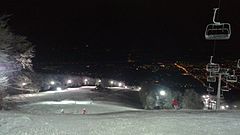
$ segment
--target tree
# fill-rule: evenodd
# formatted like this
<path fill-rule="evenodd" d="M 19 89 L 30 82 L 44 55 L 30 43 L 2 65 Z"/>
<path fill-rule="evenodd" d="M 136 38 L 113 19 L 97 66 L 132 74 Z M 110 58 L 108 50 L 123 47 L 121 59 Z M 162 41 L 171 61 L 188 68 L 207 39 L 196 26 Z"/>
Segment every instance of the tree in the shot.
<path fill-rule="evenodd" d="M 203 107 L 203 103 L 201 99 L 201 97 L 197 92 L 196 93 L 194 89 L 186 89 L 183 97 L 183 108 L 188 109 L 202 109 Z"/>
<path fill-rule="evenodd" d="M 30 69 L 32 72 L 32 60 L 30 60 L 34 57 L 34 53 L 33 46 L 26 38 L 27 37 L 17 35 L 11 32 L 7 24 L 7 23 L 9 19 L 9 15 L 5 15 L 1 17 L 0 18 L 0 109 L 2 106 L 2 100 L 5 95 L 4 93 L 6 92 L 5 90 L 14 83 L 10 83 L 15 79 L 24 72 L 28 72 Z"/>

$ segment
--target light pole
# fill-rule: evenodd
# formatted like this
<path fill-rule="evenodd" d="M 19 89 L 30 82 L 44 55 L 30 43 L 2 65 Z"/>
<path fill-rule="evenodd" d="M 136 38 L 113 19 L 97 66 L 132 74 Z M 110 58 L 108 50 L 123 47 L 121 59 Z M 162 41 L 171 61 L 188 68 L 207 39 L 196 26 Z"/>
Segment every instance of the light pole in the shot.
<path fill-rule="evenodd" d="M 160 94 L 161 96 L 165 96 L 166 95 L 166 91 L 162 90 L 161 89 Z"/>
<path fill-rule="evenodd" d="M 122 83 L 120 81 L 118 84 L 119 87 L 122 87 Z"/>
<path fill-rule="evenodd" d="M 56 83 L 53 81 L 51 81 L 50 84 L 53 85 Z"/>
<path fill-rule="evenodd" d="M 88 79 L 84 79 L 84 85 L 87 85 L 88 83 Z"/>
<path fill-rule="evenodd" d="M 111 87 L 113 87 L 114 81 L 110 81 Z"/>
<path fill-rule="evenodd" d="M 26 83 L 22 83 L 22 86 L 28 85 Z"/>

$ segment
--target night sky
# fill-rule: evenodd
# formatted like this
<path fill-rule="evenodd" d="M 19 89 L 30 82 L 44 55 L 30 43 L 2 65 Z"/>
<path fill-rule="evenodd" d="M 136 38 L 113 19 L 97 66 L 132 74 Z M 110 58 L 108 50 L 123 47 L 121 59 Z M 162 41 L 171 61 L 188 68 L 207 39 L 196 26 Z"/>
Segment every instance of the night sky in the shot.
<path fill-rule="evenodd" d="M 218 5 L 218 0 L 157 0 L 71 0 L 62 2 L 50 0 L 46 1 L 42 0 L 7 0 L 0 3 L 0 14 L 12 14 L 10 24 L 12 31 L 18 34 L 27 36 L 30 41 L 36 45 L 36 54 L 35 62 L 90 62 L 102 62 L 125 61 L 129 54 L 133 57 L 139 58 L 141 60 L 157 60 L 174 58 L 179 59 L 181 58 L 186 59 L 199 59 L 212 55 L 213 49 L 213 41 L 207 41 L 203 38 L 206 25 L 211 22 L 213 11 L 212 9 Z M 236 0 L 221 0 L 221 6 L 219 19 L 223 22 L 229 22 L 232 26 L 232 36 L 230 40 L 226 41 L 218 41 L 216 45 L 216 57 L 225 57 L 230 56 L 239 57 L 239 53 L 240 49 L 238 40 L 240 36 L 240 2 Z"/>

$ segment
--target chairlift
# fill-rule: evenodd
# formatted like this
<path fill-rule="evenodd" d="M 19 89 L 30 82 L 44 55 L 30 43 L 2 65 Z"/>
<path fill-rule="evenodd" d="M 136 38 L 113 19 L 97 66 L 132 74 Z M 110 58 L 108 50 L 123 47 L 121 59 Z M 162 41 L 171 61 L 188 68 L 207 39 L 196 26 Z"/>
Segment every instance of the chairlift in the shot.
<path fill-rule="evenodd" d="M 220 23 L 218 24 L 208 24 L 206 28 L 205 34 L 205 38 L 208 40 L 226 40 L 230 39 L 231 33 L 231 27 L 229 23 Z"/>
<path fill-rule="evenodd" d="M 226 85 L 221 88 L 222 91 L 227 92 L 231 90 L 231 89 L 228 84 L 227 82 Z"/>
<path fill-rule="evenodd" d="M 211 62 L 206 65 L 206 69 L 208 72 L 212 72 L 215 73 L 220 71 L 220 65 L 216 63 L 214 63 L 212 62 L 213 56 L 211 56 L 210 61 Z"/>
<path fill-rule="evenodd" d="M 211 71 L 209 76 L 207 76 L 207 82 L 216 82 L 216 76 L 213 76 Z"/>
<path fill-rule="evenodd" d="M 226 77 L 226 81 L 232 83 L 236 83 L 237 81 L 237 76 L 235 74 L 235 70 L 233 70 L 233 74 L 231 75 L 229 75 Z"/>
<path fill-rule="evenodd" d="M 208 88 L 207 86 L 207 91 L 210 92 L 214 92 L 214 88 L 212 86 L 211 88 L 210 82 Z"/>
<path fill-rule="evenodd" d="M 225 40 L 230 39 L 231 33 L 231 25 L 228 23 L 223 23 L 217 22 L 215 21 L 216 15 L 216 13 L 219 8 L 214 8 L 213 22 L 212 24 L 208 24 L 205 31 L 205 39 L 208 40 Z"/>
<path fill-rule="evenodd" d="M 225 76 L 229 76 L 229 68 L 220 68 L 219 74 L 220 73 Z"/>
<path fill-rule="evenodd" d="M 228 77 L 227 75 L 226 81 L 232 83 L 236 83 L 237 81 L 237 76 L 235 75 L 229 75 Z"/>
<path fill-rule="evenodd" d="M 239 70 L 240 66 L 240 59 L 238 59 L 237 63 L 237 67 Z"/>

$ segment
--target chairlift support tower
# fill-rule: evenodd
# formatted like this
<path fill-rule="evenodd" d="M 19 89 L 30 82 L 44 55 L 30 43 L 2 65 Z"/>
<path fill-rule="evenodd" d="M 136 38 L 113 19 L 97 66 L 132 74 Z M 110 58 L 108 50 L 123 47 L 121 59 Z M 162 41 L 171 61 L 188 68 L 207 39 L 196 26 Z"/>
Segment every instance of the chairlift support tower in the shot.
<path fill-rule="evenodd" d="M 205 39 L 208 40 L 215 40 L 213 41 L 220 40 L 226 40 L 230 39 L 231 33 L 231 26 L 229 23 L 225 23 L 217 22 L 216 20 L 216 16 L 217 10 L 220 8 L 214 8 L 214 15 L 213 13 L 212 23 L 207 25 L 205 32 Z M 210 63 L 207 64 L 206 69 L 209 73 L 210 71 L 210 76 L 211 78 L 211 73 L 216 73 L 215 76 L 216 77 L 218 77 L 218 81 L 217 96 L 217 103 L 216 109 L 219 110 L 220 110 L 221 87 L 222 75 L 228 75 L 228 70 L 224 71 L 223 70 L 221 71 L 220 65 L 216 63 L 213 63 L 212 60 L 213 56 L 211 56 Z M 239 66 L 238 66 L 240 69 L 240 60 L 238 63 Z M 233 79 L 229 81 L 236 82 Z M 220 7 L 220 2 L 219 0 L 219 6 L 217 7 Z"/>

